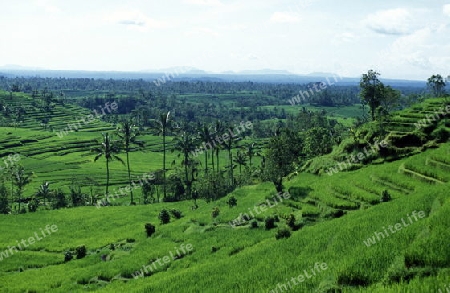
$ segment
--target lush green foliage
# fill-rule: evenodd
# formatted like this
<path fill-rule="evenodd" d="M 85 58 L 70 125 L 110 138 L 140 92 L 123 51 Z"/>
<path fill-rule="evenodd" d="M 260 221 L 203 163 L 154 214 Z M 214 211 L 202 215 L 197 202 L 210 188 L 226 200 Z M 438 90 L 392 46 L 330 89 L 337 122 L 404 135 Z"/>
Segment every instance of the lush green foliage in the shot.
<path fill-rule="evenodd" d="M 142 136 L 147 149 L 130 151 L 130 178 L 127 169 L 119 164 L 111 164 L 110 191 L 129 184 L 131 178 L 142 178 L 142 174 L 155 171 L 154 178 L 134 189 L 137 206 L 129 206 L 130 194 L 114 196 L 110 206 L 94 207 L 95 200 L 105 196 L 100 189 L 105 182 L 106 164 L 95 164 L 89 150 L 98 145 L 99 132 L 107 130 L 109 126 L 103 121 L 78 132 L 74 138 L 71 132 L 63 141 L 45 130 L 0 128 L 1 146 L 10 146 L 21 155 L 22 173 L 28 179 L 39 177 L 22 186 L 23 195 L 17 198 L 15 180 L 7 171 L 4 176 L 5 190 L 0 189 L 0 208 L 2 198 L 24 199 L 23 206 L 35 200 L 49 201 L 56 210 L 50 210 L 41 202 L 36 213 L 0 215 L 0 292 L 81 292 L 86 291 L 119 292 L 266 292 L 320 262 L 328 265 L 328 270 L 298 285 L 295 290 L 299 292 L 433 292 L 450 283 L 450 249 L 446 241 L 450 236 L 450 201 L 447 196 L 450 177 L 449 144 L 432 134 L 436 126 L 447 131 L 446 121 L 439 121 L 428 131 L 404 134 L 391 131 L 393 127 L 414 127 L 414 122 L 443 104 L 441 100 L 429 100 L 414 108 L 396 114 L 386 127 L 390 144 L 387 153 L 376 154 L 355 169 L 331 174 L 291 173 L 303 157 L 305 148 L 299 133 L 285 133 L 278 136 L 269 146 L 265 161 L 247 147 L 254 142 L 247 136 L 242 143 L 247 151 L 238 146 L 227 151 L 211 152 L 208 169 L 191 163 L 192 157 L 184 154 L 181 146 L 176 153 L 166 153 L 168 162 L 172 161 L 169 182 L 163 180 L 163 139 L 147 134 Z M 327 156 L 308 163 L 307 168 L 328 162 L 332 165 L 380 137 L 374 122 L 357 129 L 354 136 L 346 139 Z M 230 186 L 229 154 L 236 159 L 238 152 L 253 153 L 252 168 L 243 172 L 251 178 L 252 185 Z M 286 166 L 281 179 L 291 198 L 281 200 L 270 182 L 260 182 L 261 163 Z M 408 218 L 415 211 L 423 211 L 426 217 L 368 246 L 365 241 L 387 227 Z M 136 278 L 136 271 L 181 247 L 190 243 L 194 249 L 157 268 L 152 272 Z M 59 230 L 12 254 L 4 252 L 23 239 L 28 239 L 47 225 L 57 224 Z M 168 198 L 173 194 L 179 194 L 179 201 L 159 200 L 163 183 L 167 183 Z M 182 193 L 179 182 L 184 185 L 194 179 L 191 196 Z M 248 220 L 239 225 L 230 225 L 231 221 L 244 214 Z M 327 125 L 322 115 L 312 116 L 318 125 Z M 64 106 L 47 104 L 62 115 Z M 300 114 L 297 123 L 307 123 L 307 114 Z M 379 203 L 383 194 L 390 194 L 390 202 Z M 266 149 L 265 141 L 260 141 L 262 150 Z M 295 155 L 289 154 L 287 149 L 292 147 Z M 180 136 L 176 141 L 183 142 L 185 137 Z M 167 142 L 168 148 L 172 149 L 174 144 Z"/>

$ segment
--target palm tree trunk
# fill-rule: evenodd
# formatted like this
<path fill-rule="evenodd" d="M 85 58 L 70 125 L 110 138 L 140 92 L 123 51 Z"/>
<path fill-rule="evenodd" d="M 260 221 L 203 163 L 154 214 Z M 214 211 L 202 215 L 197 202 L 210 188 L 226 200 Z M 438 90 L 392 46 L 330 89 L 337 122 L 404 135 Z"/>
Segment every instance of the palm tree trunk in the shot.
<path fill-rule="evenodd" d="M 215 165 L 214 158 L 214 147 L 211 151 L 212 166 L 212 170 L 214 174 Z"/>
<path fill-rule="evenodd" d="M 230 183 L 231 185 L 229 186 L 233 186 L 234 181 L 233 178 L 233 166 L 232 151 L 230 146 L 229 153 L 230 169 Z"/>
<path fill-rule="evenodd" d="M 187 185 L 189 181 L 188 170 L 188 158 L 185 154 L 184 159 L 185 175 L 185 181 Z"/>
<path fill-rule="evenodd" d="M 208 152 L 209 151 L 205 150 L 205 174 L 209 173 L 208 172 Z"/>
<path fill-rule="evenodd" d="M 127 167 L 129 183 L 129 184 L 131 188 L 131 177 L 130 170 L 129 155 L 129 151 L 128 146 L 126 150 L 127 163 Z M 131 194 L 130 204 L 132 205 L 134 204 L 133 193 L 133 189 L 130 189 L 130 196 Z"/>
<path fill-rule="evenodd" d="M 19 205 L 18 210 L 20 214 L 21 208 L 21 193 L 20 189 L 17 190 L 18 196 Z"/>
<path fill-rule="evenodd" d="M 163 132 L 163 195 L 165 199 L 166 197 L 166 136 L 166 130 L 164 125 Z"/>
<path fill-rule="evenodd" d="M 14 194 L 13 189 L 13 175 L 11 172 L 11 213 L 13 210 L 14 196 L 13 192 Z"/>
<path fill-rule="evenodd" d="M 106 201 L 108 204 L 108 200 L 109 184 L 109 176 L 110 178 L 109 169 L 109 161 L 110 160 L 106 159 L 106 166 L 107 172 L 106 187 Z"/>
<path fill-rule="evenodd" d="M 219 170 L 219 148 L 217 148 L 216 151 L 217 166 L 217 173 Z"/>

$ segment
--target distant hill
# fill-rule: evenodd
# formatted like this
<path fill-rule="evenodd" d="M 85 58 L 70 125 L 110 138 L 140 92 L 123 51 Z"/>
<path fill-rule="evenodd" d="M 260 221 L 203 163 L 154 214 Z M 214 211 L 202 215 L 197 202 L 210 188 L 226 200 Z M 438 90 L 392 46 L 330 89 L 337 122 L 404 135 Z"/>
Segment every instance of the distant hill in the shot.
<path fill-rule="evenodd" d="M 64 78 L 84 78 L 107 79 L 142 79 L 150 81 L 156 80 L 169 75 L 171 81 L 204 81 L 227 82 L 245 82 L 249 81 L 253 82 L 274 83 L 290 83 L 303 84 L 313 82 L 327 82 L 327 78 L 341 77 L 338 74 L 319 72 L 303 75 L 294 74 L 284 70 L 274 70 L 270 69 L 256 70 L 247 70 L 236 72 L 229 71 L 221 73 L 213 73 L 191 67 L 177 67 L 154 70 L 136 72 L 114 71 L 88 71 L 66 70 L 51 70 L 37 69 L 13 65 L 0 67 L 0 76 L 15 77 L 25 77 Z M 426 81 L 405 80 L 393 79 L 381 79 L 386 85 L 397 86 L 404 86 L 420 88 L 425 88 Z M 344 77 L 334 84 L 337 86 L 359 85 L 359 77 Z"/>

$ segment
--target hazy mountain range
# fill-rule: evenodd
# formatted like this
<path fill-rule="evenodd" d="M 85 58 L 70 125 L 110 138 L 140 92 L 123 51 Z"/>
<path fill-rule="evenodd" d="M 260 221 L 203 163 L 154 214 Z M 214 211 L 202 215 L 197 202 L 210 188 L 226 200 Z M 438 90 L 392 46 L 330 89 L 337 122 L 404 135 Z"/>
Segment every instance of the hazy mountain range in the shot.
<path fill-rule="evenodd" d="M 336 85 L 358 85 L 360 77 L 341 77 L 337 74 L 322 72 L 315 72 L 305 75 L 295 74 L 285 70 L 264 69 L 258 70 L 228 71 L 217 73 L 206 71 L 192 67 L 176 67 L 161 69 L 137 71 L 133 72 L 121 71 L 95 71 L 73 70 L 50 70 L 42 68 L 9 64 L 0 67 L 0 76 L 11 77 L 38 77 L 61 78 L 95 78 L 110 79 L 142 79 L 152 81 L 164 80 L 165 82 L 174 81 L 190 81 L 199 80 L 203 81 L 246 82 L 244 81 L 275 83 L 300 83 L 302 84 L 312 82 L 332 82 Z M 390 85 L 397 85 L 419 87 L 425 87 L 426 81 L 384 79 L 380 78 L 384 83 Z M 334 81 L 337 77 L 337 82 Z"/>

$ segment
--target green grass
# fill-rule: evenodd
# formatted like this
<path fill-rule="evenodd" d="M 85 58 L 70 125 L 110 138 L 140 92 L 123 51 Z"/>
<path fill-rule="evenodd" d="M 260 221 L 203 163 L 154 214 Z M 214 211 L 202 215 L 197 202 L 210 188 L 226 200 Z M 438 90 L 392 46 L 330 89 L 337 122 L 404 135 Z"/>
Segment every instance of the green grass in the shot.
<path fill-rule="evenodd" d="M 286 182 L 286 187 L 296 187 L 308 190 L 304 197 L 292 198 L 256 216 L 260 228 L 252 229 L 248 225 L 232 228 L 228 222 L 274 196 L 273 185 L 268 183 L 237 189 L 233 194 L 238 200 L 238 207 L 227 207 L 226 198 L 210 203 L 199 200 L 199 209 L 192 211 L 190 202 L 164 203 L 131 207 L 122 206 L 101 208 L 85 207 L 12 216 L 0 215 L 1 251 L 48 225 L 58 225 L 58 231 L 29 248 L 1 261 L 0 278 L 0 289 L 15 293 L 33 289 L 38 292 L 80 292 L 94 289 L 103 292 L 115 292 L 123 290 L 134 292 L 172 292 L 180 289 L 186 292 L 266 292 L 319 262 L 326 262 L 328 269 L 294 288 L 297 293 L 339 287 L 345 292 L 397 292 L 402 289 L 411 292 L 427 292 L 441 287 L 449 281 L 450 251 L 445 241 L 450 237 L 447 227 L 450 223 L 450 202 L 447 196 L 448 185 L 431 185 L 397 172 L 401 164 L 419 164 L 427 157 L 442 159 L 448 150 L 449 145 L 400 161 L 322 177 L 303 173 Z M 277 229 L 265 232 L 262 221 L 266 215 L 277 214 L 280 218 L 279 227 L 285 226 L 283 216 L 293 212 L 299 221 L 307 225 L 287 239 L 276 241 L 274 235 Z M 423 210 L 427 217 L 369 247 L 362 242 L 386 226 L 399 222 L 414 210 Z M 134 280 L 132 274 L 154 260 L 168 255 L 183 243 L 193 245 L 192 253 L 157 268 L 153 275 Z M 158 224 L 157 215 L 162 208 L 182 210 L 184 217 L 165 225 Z M 63 253 L 83 244 L 88 248 L 88 257 L 64 263 Z M 395 195 L 391 202 L 369 204 L 374 195 L 385 188 Z M 347 209 L 347 215 L 333 220 L 326 217 L 327 209 L 332 209 L 336 207 Z M 156 224 L 157 232 L 150 238 L 145 237 L 144 226 L 148 221 Z M 346 205 L 353 201 L 367 202 L 364 208 L 355 209 Z M 382 182 L 372 180 L 373 175 L 390 180 L 390 188 Z M 212 208 L 218 206 L 221 214 L 215 220 L 211 216 Z M 413 279 L 408 283 L 396 283 L 397 275 Z M 365 288 L 354 287 L 355 282 L 365 282 Z M 405 265 L 405 259 L 416 264 L 408 269 Z M 348 196 L 349 200 L 339 199 L 335 194 Z M 310 203 L 312 199 L 319 199 L 317 206 Z M 358 192 L 358 188 L 366 190 L 363 197 Z M 102 254 L 107 255 L 107 262 L 101 259 Z M 135 239 L 133 243 L 126 243 L 126 239 Z M 112 243 L 116 250 L 109 249 Z M 268 261 L 271 269 L 267 269 Z"/>
<path fill-rule="evenodd" d="M 253 220 L 233 229 L 229 223 L 242 213 L 248 213 L 275 197 L 273 184 L 266 183 L 238 188 L 231 194 L 237 198 L 238 206 L 230 208 L 227 203 L 228 197 L 212 202 L 198 200 L 199 209 L 192 210 L 190 201 L 131 206 L 112 206 L 97 208 L 90 206 L 15 215 L 0 215 L 0 254 L 23 239 L 28 239 L 47 225 L 56 225 L 58 230 L 23 250 L 0 260 L 0 292 L 178 292 L 267 292 L 310 269 L 317 263 L 326 263 L 328 268 L 294 287 L 290 292 L 363 292 L 435 292 L 450 284 L 450 249 L 448 245 L 450 218 L 449 184 L 448 180 L 450 143 L 392 162 L 380 162 L 357 170 L 319 176 L 307 173 L 301 173 L 285 181 L 286 190 L 292 190 L 292 197 L 256 214 Z M 20 162 L 26 169 L 34 172 L 32 183 L 26 187 L 25 196 L 32 195 L 43 181 L 52 181 L 52 187 L 62 187 L 65 191 L 72 180 L 79 182 L 86 192 L 89 187 L 88 179 L 96 181 L 95 193 L 102 194 L 105 172 L 104 161 L 93 162 L 93 155 L 89 151 L 99 138 L 99 133 L 82 130 L 60 139 L 54 133 L 40 129 L 0 128 L 0 151 L 3 157 L 12 152 L 21 154 Z M 145 151 L 131 152 L 133 177 L 162 168 L 161 137 L 144 136 L 148 146 Z M 378 232 L 407 218 L 414 211 L 425 211 L 426 217 L 368 247 L 363 242 Z M 151 275 L 136 279 L 132 277 L 135 272 L 174 251 L 183 244 L 191 244 L 194 250 L 180 258 L 158 266 Z M 286 226 L 285 217 L 293 213 L 300 228 L 287 239 L 275 240 L 275 233 Z M 114 161 L 111 165 L 112 189 L 126 184 L 126 167 Z M 162 209 L 179 209 L 184 216 L 165 225 L 159 224 L 158 215 Z M 81 245 L 87 246 L 86 258 L 64 262 L 64 252 L 74 250 Z M 279 220 L 275 229 L 268 231 L 264 230 L 264 218 L 277 214 Z M 144 223 L 154 223 L 157 232 L 150 238 L 145 237 Z M 175 166 L 170 166 L 171 171 L 181 163 L 176 153 L 168 152 L 168 162 L 175 160 Z M 392 195 L 392 201 L 381 203 L 379 200 L 384 189 Z M 334 164 L 330 156 L 317 159 L 314 164 Z M 227 165 L 227 154 L 222 150 L 220 160 L 221 166 Z M 423 109 L 431 110 L 437 103 L 429 100 Z M 219 216 L 212 219 L 211 212 L 217 206 L 220 210 Z M 438 184 L 422 179 L 426 177 L 442 181 Z M 123 197 L 117 201 L 126 205 L 129 197 Z M 258 228 L 251 228 L 250 223 L 257 220 Z M 98 130 L 109 126 L 99 123 Z M 405 168 L 416 173 L 404 173 Z"/>

